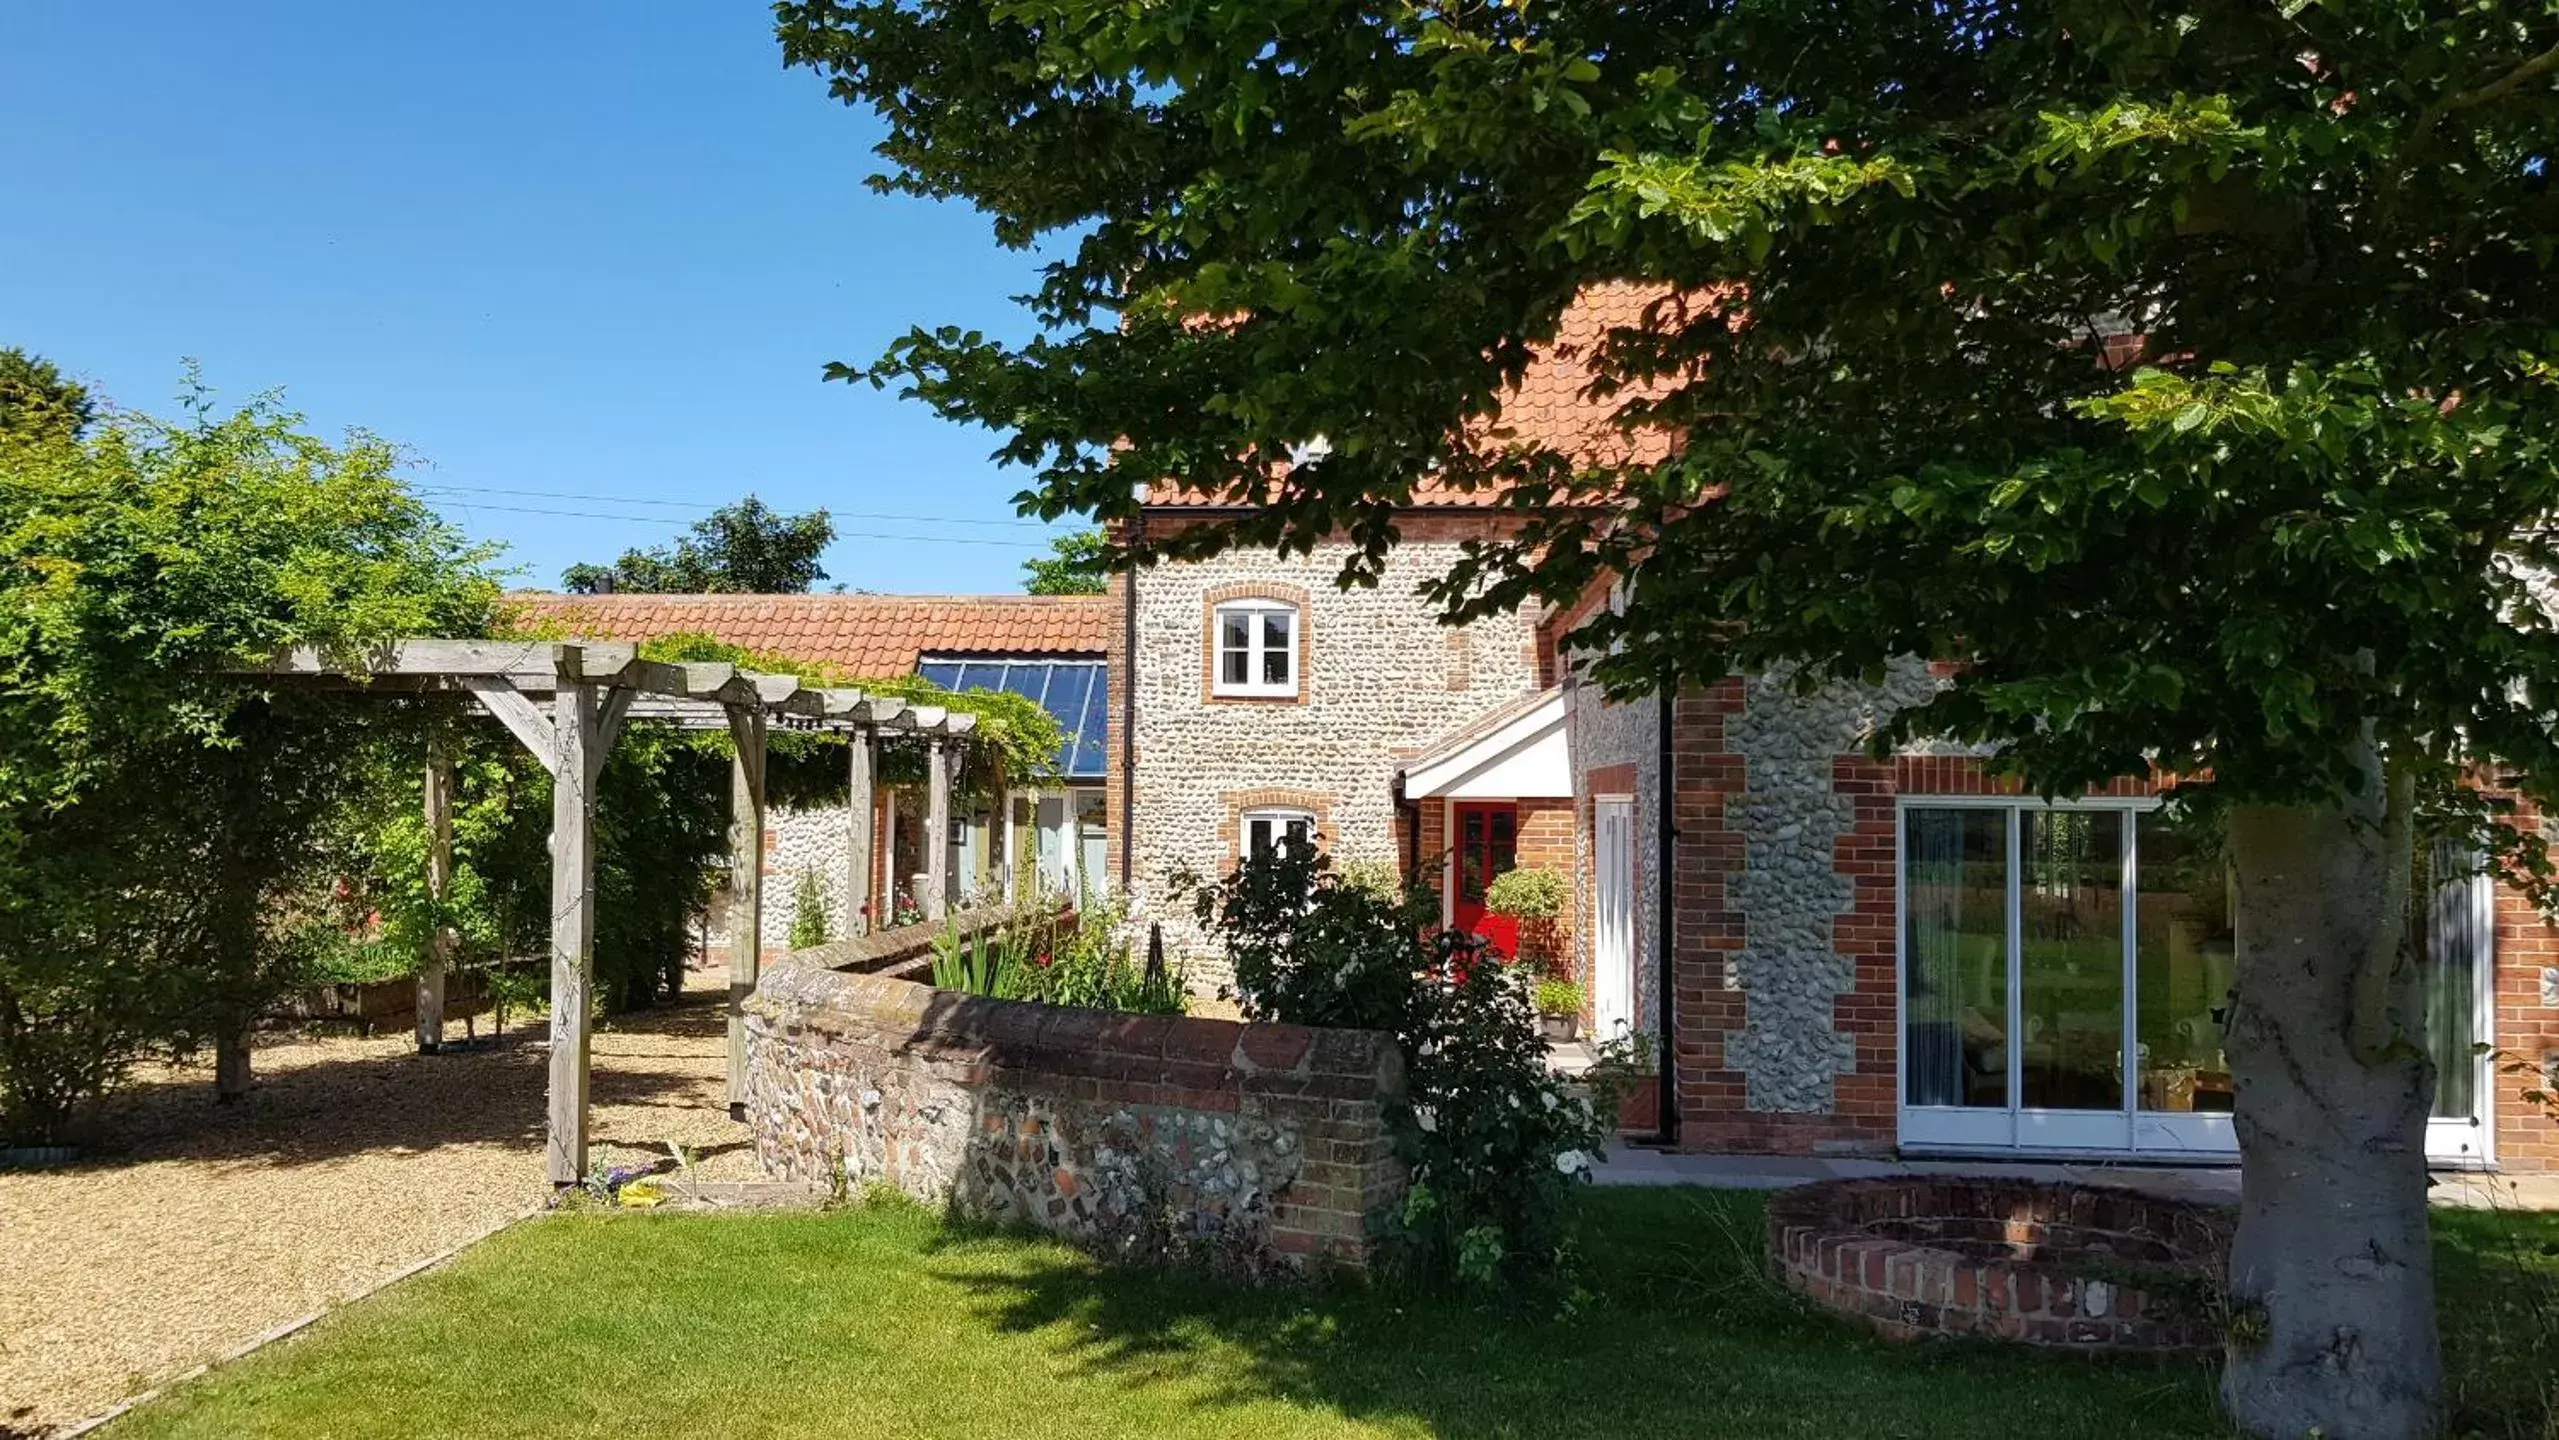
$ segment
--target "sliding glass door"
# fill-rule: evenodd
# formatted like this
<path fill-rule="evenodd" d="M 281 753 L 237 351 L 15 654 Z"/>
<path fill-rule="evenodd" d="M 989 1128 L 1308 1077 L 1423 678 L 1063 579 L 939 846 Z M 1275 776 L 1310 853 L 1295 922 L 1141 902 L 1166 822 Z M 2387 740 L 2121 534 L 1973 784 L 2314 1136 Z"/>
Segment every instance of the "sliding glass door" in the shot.
<path fill-rule="evenodd" d="M 2450 841 L 2438 841 L 2427 849 L 2416 889 L 2415 939 L 2426 987 L 2429 1049 L 2437 1067 L 2437 1090 L 2428 1130 L 2429 1153 L 2439 1160 L 2460 1164 L 2485 1164 L 2493 1160 L 2488 1108 L 2493 1070 L 2488 1056 L 2494 990 L 2492 970 L 2485 960 L 2492 953 L 2495 918 L 2495 886 L 2479 856 Z"/>
<path fill-rule="evenodd" d="M 1909 800 L 1901 813 L 1902 1141 L 1909 1147 L 2206 1156 L 2235 1153 L 2233 1083 L 2221 1042 L 2235 975 L 2231 882 L 2217 830 L 2137 801 L 2054 806 L 2009 801 Z M 2466 856 L 2439 846 L 2425 860 L 2413 923 L 2431 994 L 2430 1044 L 2441 1072 L 2428 1149 L 2439 1158 L 2480 1163 L 2488 1159 L 2485 1061 L 2493 917 L 2493 885 Z"/>

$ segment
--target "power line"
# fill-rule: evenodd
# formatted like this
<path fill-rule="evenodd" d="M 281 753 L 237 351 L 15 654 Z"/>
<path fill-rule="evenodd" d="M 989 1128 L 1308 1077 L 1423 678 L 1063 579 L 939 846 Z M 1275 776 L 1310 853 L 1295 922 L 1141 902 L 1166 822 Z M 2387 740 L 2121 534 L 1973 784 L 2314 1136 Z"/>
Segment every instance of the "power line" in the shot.
<path fill-rule="evenodd" d="M 501 505 L 472 501 L 456 502 L 467 511 L 488 511 L 621 522 L 658 526 L 674 526 L 683 522 L 665 516 L 642 516 L 558 509 Z M 922 543 L 962 544 L 1036 551 L 1051 548 L 1042 543 L 985 538 L 906 535 L 859 531 L 838 531 L 835 538 Z"/>
<path fill-rule="evenodd" d="M 411 487 L 421 494 L 479 494 L 685 509 L 704 512 L 714 511 L 725 507 L 703 503 L 587 493 L 562 492 L 426 483 Z M 865 520 L 973 526 L 1047 528 L 1049 522 L 1017 519 L 984 519 L 875 512 L 837 511 L 829 508 L 829 516 Z"/>

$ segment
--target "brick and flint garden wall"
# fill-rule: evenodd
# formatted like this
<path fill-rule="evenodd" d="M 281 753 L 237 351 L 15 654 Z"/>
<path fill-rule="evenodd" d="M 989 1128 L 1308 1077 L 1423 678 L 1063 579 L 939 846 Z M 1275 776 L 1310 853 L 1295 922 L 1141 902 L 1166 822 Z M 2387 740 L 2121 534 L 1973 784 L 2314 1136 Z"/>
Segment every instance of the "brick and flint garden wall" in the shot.
<path fill-rule="evenodd" d="M 839 1169 L 853 1189 L 883 1182 L 960 1216 L 1051 1230 L 1114 1255 L 1192 1253 L 1251 1269 L 1365 1268 L 1372 1255 L 1373 1216 L 1401 1204 L 1407 1180 L 1386 1135 L 1385 1108 L 1403 1095 L 1403 1061 L 1389 1038 L 1372 1032 L 1121 1014 L 990 999 L 896 979 L 789 964 L 768 973 L 747 1005 L 749 1115 L 760 1165 L 770 1178 L 830 1182 Z"/>

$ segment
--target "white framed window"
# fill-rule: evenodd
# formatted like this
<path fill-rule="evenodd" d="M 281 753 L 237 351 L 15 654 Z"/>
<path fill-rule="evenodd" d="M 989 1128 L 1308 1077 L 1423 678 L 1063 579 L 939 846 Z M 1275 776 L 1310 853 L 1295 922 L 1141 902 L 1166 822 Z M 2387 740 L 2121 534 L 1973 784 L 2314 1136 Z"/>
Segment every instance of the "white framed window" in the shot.
<path fill-rule="evenodd" d="M 1297 606 L 1281 600 L 1244 599 L 1219 603 L 1213 611 L 1214 676 L 1211 693 L 1222 696 L 1265 697 L 1294 697 L 1298 692 L 1298 639 L 1301 620 Z"/>
<path fill-rule="evenodd" d="M 1273 853 L 1283 844 L 1312 844 L 1315 838 L 1314 817 L 1306 811 L 1286 809 L 1258 809 L 1243 813 L 1239 830 L 1239 857 L 1247 861 Z"/>

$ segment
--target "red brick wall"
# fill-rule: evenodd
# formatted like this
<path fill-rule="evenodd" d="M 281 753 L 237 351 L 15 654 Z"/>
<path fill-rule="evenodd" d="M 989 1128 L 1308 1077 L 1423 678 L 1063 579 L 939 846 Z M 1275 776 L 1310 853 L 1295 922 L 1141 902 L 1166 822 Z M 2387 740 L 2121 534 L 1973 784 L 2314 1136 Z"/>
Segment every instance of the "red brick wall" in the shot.
<path fill-rule="evenodd" d="M 1534 798 L 1517 801 L 1518 817 L 1515 852 L 1518 867 L 1550 870 L 1572 886 L 1577 858 L 1577 802 L 1570 798 Z M 1553 922 L 1553 933 L 1546 937 L 1556 964 L 1575 969 L 1573 937 L 1580 919 L 1574 912 L 1569 888 L 1565 912 Z M 1520 922 L 1524 941 L 1535 921 Z"/>
<path fill-rule="evenodd" d="M 1418 875 L 1436 890 L 1445 890 L 1446 871 L 1445 860 L 1450 842 L 1447 833 L 1445 802 L 1437 797 L 1416 801 L 1413 807 L 1418 813 Z M 1399 854 L 1399 865 L 1404 858 Z"/>
<path fill-rule="evenodd" d="M 2540 1171 L 2559 1169 L 2559 1123 L 2543 1107 L 2524 1099 L 2525 1090 L 2553 1088 L 2547 1083 L 2553 1057 L 2559 1057 L 2559 1010 L 2543 1005 L 2541 970 L 2559 965 L 2559 936 L 2522 892 L 2501 884 L 2496 891 L 2493 1033 L 2490 1041 L 2494 1047 L 2492 1115 L 2497 1164 L 2505 1170 Z M 2517 818 L 2525 825 L 2540 824 L 2539 814 L 2528 811 Z M 2523 1064 L 2521 1073 L 2507 1074 L 2509 1064 Z"/>

